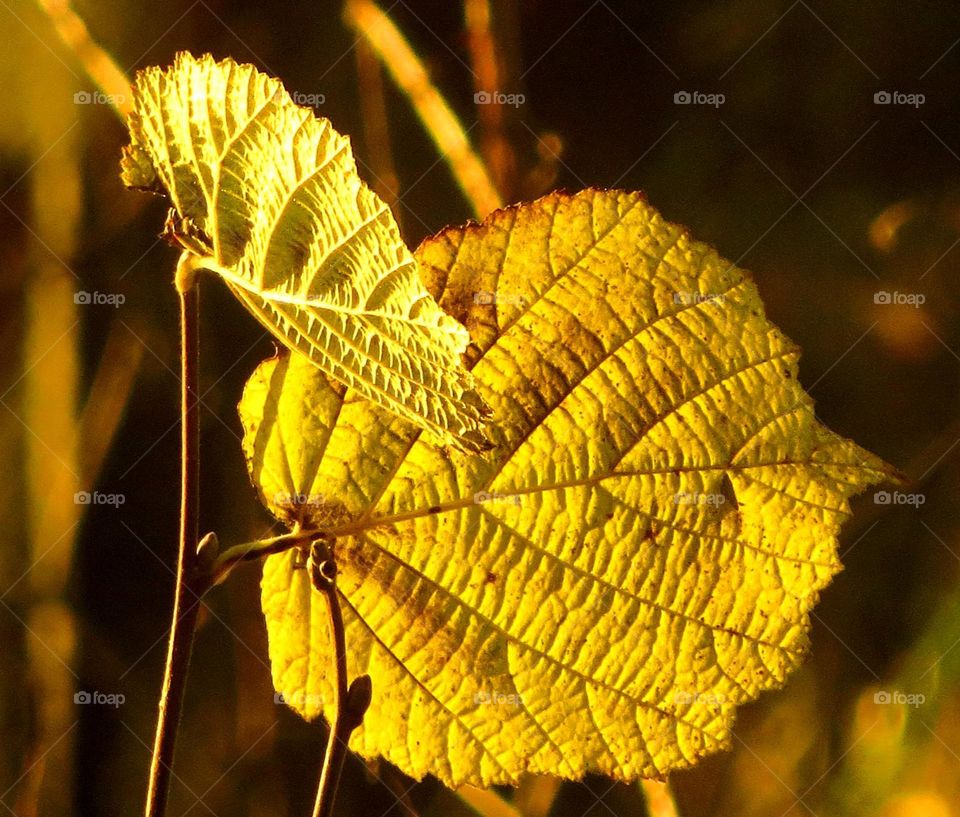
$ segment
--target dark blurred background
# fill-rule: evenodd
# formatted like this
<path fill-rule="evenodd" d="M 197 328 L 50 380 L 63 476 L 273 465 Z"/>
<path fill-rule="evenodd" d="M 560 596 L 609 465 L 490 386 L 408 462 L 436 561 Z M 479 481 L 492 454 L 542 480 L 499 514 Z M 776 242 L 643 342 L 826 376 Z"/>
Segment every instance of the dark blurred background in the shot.
<path fill-rule="evenodd" d="M 862 496 L 840 542 L 846 569 L 825 593 L 814 615 L 811 658 L 784 688 L 741 710 L 732 749 L 669 781 L 681 816 L 878 815 L 892 817 L 960 815 L 960 549 L 957 508 L 960 376 L 960 115 L 960 5 L 950 3 L 739 0 L 673 3 L 401 0 L 381 6 L 407 38 L 488 166 L 505 202 L 534 198 L 555 187 L 614 186 L 645 190 L 654 206 L 754 274 L 772 320 L 805 349 L 800 372 L 824 422 L 900 467 L 914 482 L 890 503 Z M 0 449 L 5 473 L 0 504 L 0 815 L 129 815 L 141 811 L 173 589 L 178 507 L 178 404 L 175 251 L 157 239 L 166 210 L 162 201 L 123 190 L 117 174 L 124 124 L 84 69 L 98 65 L 95 41 L 126 71 L 169 62 L 180 48 L 234 57 L 278 76 L 352 138 L 362 173 L 394 205 L 409 244 L 475 214 L 411 105 L 335 2 L 228 3 L 220 0 L 77 3 L 89 39 L 64 3 L 0 0 Z M 169 814 L 300 815 L 309 813 L 325 734 L 273 701 L 255 564 L 209 595 L 198 633 Z M 264 536 L 272 527 L 246 479 L 235 407 L 246 377 L 274 345 L 220 284 L 203 286 L 203 528 L 231 543 Z M 565 817 L 645 814 L 644 790 L 596 778 L 578 784 L 529 779 L 483 813 Z M 471 807 L 432 780 L 416 785 L 385 765 L 370 769 L 350 759 L 338 804 L 341 814 L 468 815 Z M 473 94 L 487 89 L 513 95 L 513 105 L 476 105 Z"/>

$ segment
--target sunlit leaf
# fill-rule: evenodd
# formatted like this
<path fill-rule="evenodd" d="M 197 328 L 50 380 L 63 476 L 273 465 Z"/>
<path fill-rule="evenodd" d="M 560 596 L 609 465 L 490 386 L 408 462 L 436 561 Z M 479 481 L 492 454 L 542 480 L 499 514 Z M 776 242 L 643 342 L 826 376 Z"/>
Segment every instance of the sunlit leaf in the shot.
<path fill-rule="evenodd" d="M 807 650 L 808 613 L 840 566 L 835 544 L 851 495 L 892 475 L 888 465 L 817 423 L 811 400 L 797 382 L 798 349 L 766 320 L 755 286 L 744 273 L 663 219 L 637 193 L 586 191 L 498 211 L 481 224 L 445 230 L 416 251 L 426 281 L 441 305 L 471 330 L 471 367 L 482 396 L 495 409 L 494 449 L 480 458 L 434 446 L 408 423 L 348 394 L 294 357 L 267 361 L 250 378 L 240 407 L 251 474 L 269 508 L 289 525 L 320 529 L 335 537 L 351 675 L 371 674 L 374 701 L 351 745 L 364 756 L 382 755 L 416 778 L 430 772 L 451 785 L 513 782 L 526 770 L 577 779 L 591 770 L 625 780 L 664 774 L 729 745 L 735 706 L 783 683 Z M 267 559 L 262 593 L 275 686 L 304 717 L 330 716 L 333 662 L 323 602 L 290 551 Z"/>
<path fill-rule="evenodd" d="M 131 144 L 125 149 L 121 172 L 125 185 L 169 194 L 175 213 L 168 228 L 178 242 L 218 273 L 250 312 L 285 345 L 308 356 L 320 369 L 368 398 L 458 444 L 476 451 L 486 447 L 481 428 L 485 409 L 459 359 L 469 339 L 463 327 L 440 310 L 419 279 L 416 264 L 388 207 L 359 179 L 348 140 L 309 109 L 295 104 L 279 82 L 250 66 L 180 53 L 170 69 L 150 68 L 139 73 L 134 88 L 134 111 L 129 120 Z"/>

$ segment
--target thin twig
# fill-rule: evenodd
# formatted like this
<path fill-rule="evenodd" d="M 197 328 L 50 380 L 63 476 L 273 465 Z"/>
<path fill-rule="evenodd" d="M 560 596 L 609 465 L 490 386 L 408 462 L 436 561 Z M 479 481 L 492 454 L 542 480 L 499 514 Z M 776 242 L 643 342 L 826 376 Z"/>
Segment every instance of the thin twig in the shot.
<path fill-rule="evenodd" d="M 207 579 L 197 566 L 199 491 L 199 295 L 190 258 L 185 252 L 178 265 L 176 282 L 180 303 L 181 332 L 181 502 L 179 552 L 173 615 L 156 731 L 145 813 L 149 817 L 161 817 L 165 814 L 177 733 L 182 707 L 194 635 L 200 608 L 199 599 L 207 587 Z"/>
<path fill-rule="evenodd" d="M 375 53 L 365 41 L 360 40 L 355 49 L 361 117 L 364 139 L 365 156 L 372 176 L 370 180 L 371 187 L 390 207 L 396 221 L 403 228 L 403 214 L 400 206 L 399 181 L 392 155 L 389 121 L 386 106 L 382 67 Z"/>
<path fill-rule="evenodd" d="M 131 112 L 133 103 L 129 80 L 111 56 L 97 43 L 91 37 L 83 19 L 73 11 L 68 2 L 52 2 L 52 0 L 36 0 L 39 7 L 46 13 L 58 35 L 67 47 L 74 53 L 89 77 L 104 94 L 104 99 L 123 119 Z"/>
<path fill-rule="evenodd" d="M 295 547 L 306 545 L 317 539 L 320 534 L 319 530 L 305 530 L 301 529 L 266 539 L 252 541 L 226 548 L 217 556 L 210 569 L 212 586 L 222 583 L 233 569 L 242 562 L 258 560 L 266 556 L 284 552 Z"/>
<path fill-rule="evenodd" d="M 326 540 L 315 544 L 311 552 L 309 567 L 312 584 L 325 597 L 335 654 L 335 710 L 330 730 L 314 808 L 313 817 L 331 817 L 340 776 L 347 753 L 350 734 L 360 726 L 371 699 L 371 681 L 369 675 L 358 676 L 348 688 L 347 677 L 347 657 L 345 641 L 345 631 L 336 584 L 336 565 L 332 550 Z"/>
<path fill-rule="evenodd" d="M 485 95 L 489 103 L 476 106 L 481 130 L 479 141 L 482 154 L 499 193 L 509 201 L 513 201 L 516 178 L 516 159 L 514 149 L 506 135 L 508 120 L 515 119 L 517 107 L 504 105 L 504 92 L 515 90 L 514 72 L 507 70 L 508 56 L 498 43 L 497 29 L 505 27 L 505 20 L 514 18 L 513 2 L 501 0 L 495 4 L 488 0 L 465 0 L 463 5 L 468 44 L 474 77 L 474 91 Z"/>
<path fill-rule="evenodd" d="M 350 0 L 346 3 L 344 14 L 346 20 L 369 44 L 382 61 L 398 86 L 409 99 L 438 149 L 446 160 L 458 184 L 477 216 L 481 218 L 502 205 L 502 200 L 484 165 L 471 146 L 464 130 L 449 106 L 431 82 L 422 63 L 393 22 L 372 0 Z"/>

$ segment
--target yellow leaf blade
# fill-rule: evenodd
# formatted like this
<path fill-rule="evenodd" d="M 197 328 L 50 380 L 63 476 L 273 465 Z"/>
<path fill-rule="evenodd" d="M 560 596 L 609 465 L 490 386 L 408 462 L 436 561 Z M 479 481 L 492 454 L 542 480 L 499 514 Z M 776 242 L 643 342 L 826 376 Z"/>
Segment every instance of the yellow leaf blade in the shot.
<path fill-rule="evenodd" d="M 374 701 L 351 745 L 363 755 L 382 755 L 416 778 L 430 772 L 449 785 L 514 782 L 524 771 L 578 778 L 591 771 L 625 780 L 662 775 L 728 745 L 735 706 L 781 684 L 806 651 L 809 610 L 837 570 L 836 539 L 852 494 L 893 475 L 885 463 L 820 426 L 797 379 L 797 349 L 765 319 L 756 289 L 745 274 L 662 218 L 636 193 L 583 191 L 496 212 L 481 224 L 446 230 L 420 247 L 417 257 L 437 301 L 470 329 L 475 350 L 470 363 L 481 394 L 496 412 L 495 449 L 481 458 L 436 448 L 407 423 L 349 398 L 294 359 L 267 362 L 251 377 L 241 405 L 247 458 L 268 507 L 288 523 L 324 530 L 335 538 L 352 674 L 371 674 Z M 333 666 L 323 610 L 290 552 L 267 559 L 262 592 L 275 685 L 305 717 L 328 716 Z"/>
<path fill-rule="evenodd" d="M 465 329 L 440 309 L 419 280 L 416 262 L 403 242 L 389 208 L 359 179 L 348 140 L 308 109 L 295 104 L 279 82 L 250 66 L 180 53 L 171 69 L 150 68 L 139 74 L 134 87 L 134 109 L 129 121 L 131 140 L 122 163 L 122 178 L 129 187 L 168 192 L 178 217 L 173 228 L 179 241 L 222 277 L 248 310 L 283 344 L 309 358 L 317 367 L 376 403 L 421 425 L 446 441 L 476 451 L 487 447 L 482 428 L 486 410 L 460 360 L 469 339 Z"/>

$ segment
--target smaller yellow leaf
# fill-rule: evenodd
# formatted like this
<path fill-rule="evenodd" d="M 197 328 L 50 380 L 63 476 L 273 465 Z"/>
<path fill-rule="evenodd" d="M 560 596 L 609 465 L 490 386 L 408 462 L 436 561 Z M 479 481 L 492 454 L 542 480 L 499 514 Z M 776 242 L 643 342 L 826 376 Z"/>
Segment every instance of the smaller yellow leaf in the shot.
<path fill-rule="evenodd" d="M 167 230 L 180 245 L 198 257 L 197 264 L 218 273 L 245 307 L 285 346 L 308 357 L 317 367 L 369 399 L 435 433 L 442 440 L 475 451 L 489 447 L 482 430 L 488 412 L 460 358 L 470 338 L 464 328 L 441 310 L 419 280 L 416 262 L 402 240 L 391 210 L 359 179 L 348 139 L 308 108 L 295 104 L 280 82 L 248 65 L 179 53 L 171 69 L 148 68 L 137 75 L 129 124 L 131 143 L 124 151 L 121 176 L 126 186 L 169 194 L 175 210 Z"/>

